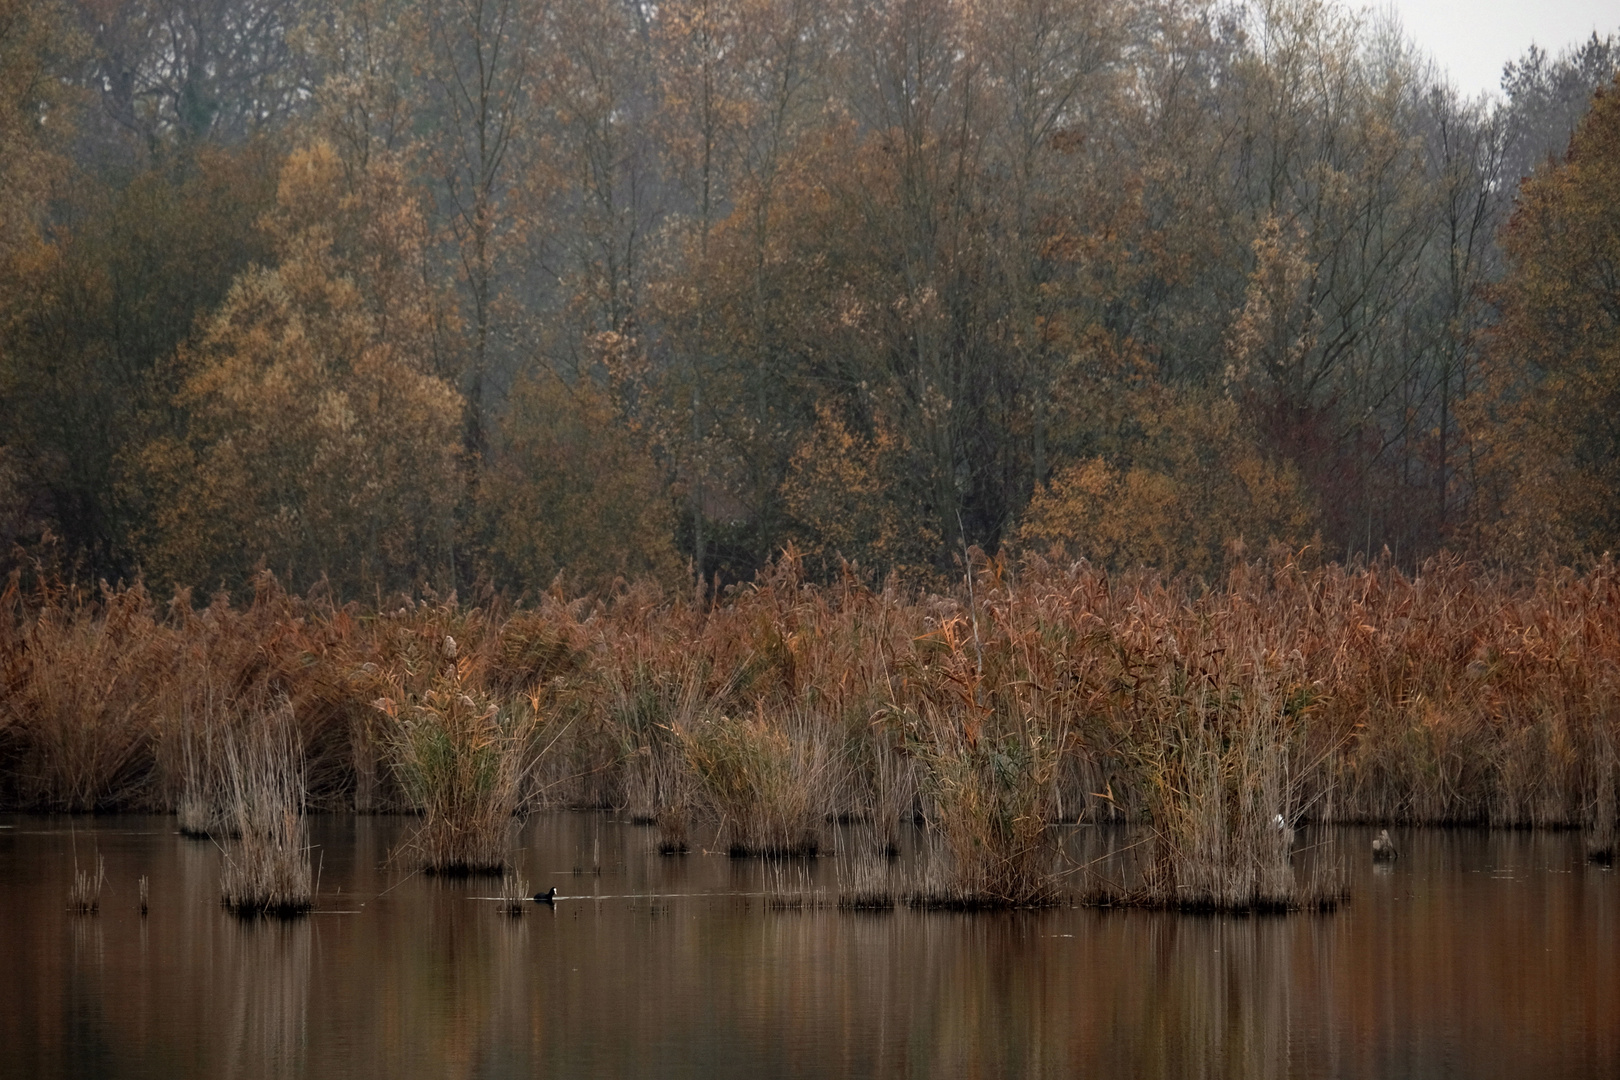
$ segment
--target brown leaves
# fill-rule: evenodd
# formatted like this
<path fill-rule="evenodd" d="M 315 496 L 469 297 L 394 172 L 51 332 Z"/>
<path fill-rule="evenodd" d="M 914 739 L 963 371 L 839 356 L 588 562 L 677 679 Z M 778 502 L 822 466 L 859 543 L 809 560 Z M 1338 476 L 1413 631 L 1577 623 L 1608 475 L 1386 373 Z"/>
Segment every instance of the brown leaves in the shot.
<path fill-rule="evenodd" d="M 1489 346 L 1489 380 L 1474 399 L 1469 433 L 1482 460 L 1482 494 L 1475 522 L 1475 542 L 1527 560 L 1545 552 L 1559 558 L 1611 548 L 1620 540 L 1620 441 L 1613 419 L 1620 410 L 1620 296 L 1616 283 L 1620 252 L 1620 83 L 1598 96 L 1598 100 L 1572 140 L 1568 157 L 1539 171 L 1522 186 L 1519 204 L 1502 238 L 1512 269 L 1496 291 L 1503 315 Z"/>

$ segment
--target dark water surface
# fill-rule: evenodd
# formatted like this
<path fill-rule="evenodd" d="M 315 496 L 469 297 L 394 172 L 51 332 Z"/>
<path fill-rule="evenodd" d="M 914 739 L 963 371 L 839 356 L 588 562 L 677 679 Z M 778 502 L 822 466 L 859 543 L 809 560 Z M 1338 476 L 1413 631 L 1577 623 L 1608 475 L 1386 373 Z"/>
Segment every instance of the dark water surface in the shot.
<path fill-rule="evenodd" d="M 1339 830 L 1353 899 L 1335 915 L 1241 919 L 1078 909 L 987 915 L 774 910 L 757 895 L 776 869 L 719 855 L 657 856 L 652 830 L 589 814 L 555 814 L 531 822 L 520 835 L 522 869 L 537 890 L 554 885 L 568 898 L 515 919 L 497 913 L 491 880 L 445 881 L 406 875 L 385 865 L 408 821 L 330 816 L 313 822 L 321 867 L 319 912 L 298 922 L 238 921 L 217 907 L 220 854 L 211 844 L 179 838 L 170 817 L 0 817 L 0 1077 L 705 1077 L 1620 1077 L 1620 883 L 1613 872 L 1585 864 L 1578 834 L 1463 831 L 1395 832 L 1404 857 L 1389 869 L 1364 858 L 1370 832 Z M 99 916 L 74 916 L 65 909 L 75 863 L 88 867 L 99 850 L 110 878 Z M 836 860 L 786 870 L 834 890 Z M 136 879 L 151 878 L 151 915 L 138 916 Z"/>

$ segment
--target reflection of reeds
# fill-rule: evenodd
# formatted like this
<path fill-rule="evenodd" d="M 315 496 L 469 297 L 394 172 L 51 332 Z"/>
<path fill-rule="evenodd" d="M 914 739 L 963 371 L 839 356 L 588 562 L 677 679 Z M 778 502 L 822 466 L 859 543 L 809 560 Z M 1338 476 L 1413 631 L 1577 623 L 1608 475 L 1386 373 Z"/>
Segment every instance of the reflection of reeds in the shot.
<path fill-rule="evenodd" d="M 101 893 L 106 880 L 103 857 L 98 851 L 95 856 L 94 873 L 80 869 L 75 858 L 75 875 L 69 898 L 69 910 L 78 914 L 96 914 L 99 910 Z"/>
<path fill-rule="evenodd" d="M 221 883 L 222 905 L 237 913 L 290 915 L 309 910 L 313 899 L 312 869 L 304 813 L 304 761 L 294 731 L 290 706 L 284 703 L 248 716 L 238 729 L 221 739 L 225 818 L 236 838 L 226 846 Z"/>
<path fill-rule="evenodd" d="M 310 1015 L 314 930 L 309 919 L 292 920 L 238 920 L 216 940 L 220 961 L 212 967 L 222 981 L 213 985 L 212 1015 L 218 1028 L 207 1045 L 214 1055 L 206 1072 L 220 1076 L 298 1076 L 310 1074 Z"/>

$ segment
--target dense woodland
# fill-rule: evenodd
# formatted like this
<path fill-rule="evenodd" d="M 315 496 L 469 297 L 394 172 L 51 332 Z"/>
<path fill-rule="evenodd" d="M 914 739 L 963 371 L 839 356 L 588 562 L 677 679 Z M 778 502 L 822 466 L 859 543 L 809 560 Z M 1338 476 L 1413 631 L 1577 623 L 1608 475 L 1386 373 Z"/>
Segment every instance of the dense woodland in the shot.
<path fill-rule="evenodd" d="M 0 546 L 12 564 L 151 586 L 241 590 L 262 567 L 300 593 L 323 581 L 339 599 L 491 587 L 510 595 L 652 577 L 666 583 L 746 580 L 787 548 L 808 577 L 940 582 L 971 546 L 1209 575 L 1274 540 L 1334 561 L 1388 552 L 1405 567 L 1447 548 L 1487 562 L 1577 561 L 1620 540 L 1620 41 L 1597 37 L 1565 56 L 1531 50 L 1505 67 L 1500 99 L 1468 100 L 1452 90 L 1396 28 L 1337 4 L 1282 0 L 1226 5 L 1185 0 L 535 0 L 0 0 Z"/>

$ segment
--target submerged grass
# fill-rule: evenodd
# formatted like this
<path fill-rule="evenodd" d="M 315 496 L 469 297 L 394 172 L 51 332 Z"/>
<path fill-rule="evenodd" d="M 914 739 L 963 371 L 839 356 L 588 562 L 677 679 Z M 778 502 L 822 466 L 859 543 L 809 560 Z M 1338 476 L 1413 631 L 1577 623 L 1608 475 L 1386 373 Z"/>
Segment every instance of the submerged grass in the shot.
<path fill-rule="evenodd" d="M 806 585 L 793 555 L 704 606 L 639 583 L 600 600 L 541 596 L 530 609 L 414 598 L 380 604 L 378 612 L 287 595 L 265 574 L 248 604 L 155 603 L 140 587 L 23 592 L 14 577 L 0 601 L 0 803 L 39 809 L 177 809 L 193 831 L 228 831 L 218 741 L 256 701 L 287 701 L 309 805 L 418 812 L 421 828 L 401 857 L 437 872 L 500 871 L 514 821 L 542 805 L 614 807 L 658 826 L 661 850 L 684 851 L 699 828 L 738 855 L 801 855 L 824 849 L 831 821 L 858 821 L 891 850 L 904 823 L 923 821 L 940 857 L 918 903 L 1021 905 L 1104 892 L 1114 901 L 1228 908 L 1313 907 L 1336 895 L 1331 870 L 1302 870 L 1287 834 L 1311 821 L 1581 827 L 1593 858 L 1612 858 L 1617 828 L 1616 724 L 1620 722 L 1620 574 L 1613 561 L 1516 577 L 1442 557 L 1407 575 L 1389 564 L 1314 567 L 1279 551 L 1235 566 L 1220 584 L 973 557 L 972 588 L 950 596 L 863 587 L 851 574 L 829 587 Z M 1062 864 L 1051 829 L 1056 822 L 1123 822 L 1148 835 L 1135 879 L 1105 882 Z"/>

